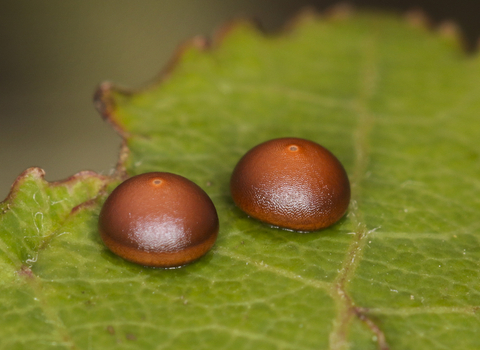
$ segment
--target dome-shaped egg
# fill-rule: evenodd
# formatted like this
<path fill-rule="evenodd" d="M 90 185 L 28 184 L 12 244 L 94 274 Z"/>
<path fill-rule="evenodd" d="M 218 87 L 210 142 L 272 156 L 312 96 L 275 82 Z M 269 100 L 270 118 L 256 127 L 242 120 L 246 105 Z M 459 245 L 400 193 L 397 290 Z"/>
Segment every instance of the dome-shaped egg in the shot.
<path fill-rule="evenodd" d="M 327 149 L 314 142 L 298 138 L 279 138 L 262 143 L 250 150 L 240 159 L 233 172 L 231 179 L 230 186 L 232 197 L 236 205 L 250 216 L 274 226 L 299 231 L 312 231 L 328 227 L 338 221 L 345 213 L 348 207 L 350 199 L 350 186 L 347 174 L 339 160 Z"/>
<path fill-rule="evenodd" d="M 111 251 L 125 259 L 145 266 L 164 267 L 174 267 L 184 265 L 199 258 L 208 252 L 216 240 L 219 228 L 218 216 L 214 205 L 208 196 L 201 188 L 191 181 L 181 176 L 164 172 L 153 172 L 135 176 L 120 184 L 110 195 L 105 202 L 101 210 L 99 220 L 99 229 L 101 237 L 106 245 Z"/>

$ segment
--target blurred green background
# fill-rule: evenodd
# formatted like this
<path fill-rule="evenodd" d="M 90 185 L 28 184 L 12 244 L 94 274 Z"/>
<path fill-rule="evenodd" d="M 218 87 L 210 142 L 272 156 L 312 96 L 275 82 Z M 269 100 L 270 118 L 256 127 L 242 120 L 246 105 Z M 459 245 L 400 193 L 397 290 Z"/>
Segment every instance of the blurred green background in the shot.
<path fill-rule="evenodd" d="M 79 171 L 88 169 L 108 174 L 116 163 L 120 139 L 93 108 L 92 96 L 98 83 L 108 80 L 125 87 L 138 88 L 155 78 L 174 52 L 178 44 L 196 35 L 210 36 L 222 23 L 237 17 L 248 17 L 256 19 L 268 33 L 277 31 L 283 23 L 305 6 L 311 6 L 321 11 L 333 5 L 336 1 L 238 0 L 156 0 L 85 0 L 79 1 L 51 0 L 45 1 L 1 0 L 0 8 L 0 201 L 8 194 L 11 184 L 22 171 L 31 166 L 39 166 L 46 170 L 46 179 L 51 181 L 63 179 Z M 412 0 L 384 1 L 378 0 L 350 1 L 358 8 L 373 8 L 394 11 L 403 11 L 415 8 L 424 10 L 435 23 L 446 20 L 454 20 L 465 34 L 467 49 L 472 50 L 480 33 L 479 0 L 442 1 Z"/>

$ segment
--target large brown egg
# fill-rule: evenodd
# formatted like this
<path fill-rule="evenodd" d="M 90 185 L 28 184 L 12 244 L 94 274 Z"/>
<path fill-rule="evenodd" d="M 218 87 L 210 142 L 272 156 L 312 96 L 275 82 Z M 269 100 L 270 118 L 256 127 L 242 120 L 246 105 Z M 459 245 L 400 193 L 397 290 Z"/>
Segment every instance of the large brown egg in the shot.
<path fill-rule="evenodd" d="M 145 266 L 164 267 L 175 267 L 187 264 L 199 258 L 208 252 L 216 240 L 219 228 L 218 216 L 214 205 L 208 196 L 199 186 L 182 176 L 163 172 L 151 172 L 132 177 L 121 184 L 110 194 L 102 208 L 99 219 L 99 229 L 101 237 L 106 245 L 111 251 L 125 259 Z"/>
<path fill-rule="evenodd" d="M 312 231 L 328 227 L 338 221 L 346 212 L 350 199 L 350 184 L 346 173 L 341 163 L 331 152 L 314 142 L 298 138 L 281 138 L 268 141 L 256 146 L 245 154 L 236 165 L 231 178 L 230 186 L 233 199 L 237 206 L 250 216 L 274 226 L 299 231 Z"/>

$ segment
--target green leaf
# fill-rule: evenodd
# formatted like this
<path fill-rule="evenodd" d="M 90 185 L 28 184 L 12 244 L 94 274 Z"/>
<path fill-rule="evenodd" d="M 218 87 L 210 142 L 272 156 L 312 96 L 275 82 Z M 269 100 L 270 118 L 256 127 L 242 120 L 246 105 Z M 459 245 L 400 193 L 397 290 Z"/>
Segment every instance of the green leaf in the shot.
<path fill-rule="evenodd" d="M 462 53 L 456 40 L 408 23 L 396 17 L 366 13 L 347 18 L 303 16 L 288 33 L 269 38 L 247 23 L 234 23 L 209 50 L 201 39 L 185 45 L 161 83 L 132 94 L 103 83 L 97 94 L 96 105 L 108 121 L 123 135 L 125 143 L 113 178 L 84 172 L 60 183 L 46 184 L 42 171 L 34 167 L 23 174 L 0 209 L 0 323 L 1 347 L 7 349 L 296 349 L 478 349 L 480 321 L 479 237 L 480 187 L 480 118 L 480 58 Z M 107 250 L 98 235 L 97 220 L 102 201 L 122 177 L 152 171 L 168 171 L 188 177 L 207 191 L 217 207 L 221 226 L 217 244 L 204 258 L 184 268 L 167 270 L 147 268 L 127 262 Z M 304 234 L 275 229 L 253 220 L 236 208 L 229 195 L 229 178 L 234 165 L 247 150 L 262 141 L 283 136 L 303 137 L 318 142 L 332 151 L 343 162 L 352 183 L 352 201 L 347 215 L 337 224 L 323 231 Z"/>

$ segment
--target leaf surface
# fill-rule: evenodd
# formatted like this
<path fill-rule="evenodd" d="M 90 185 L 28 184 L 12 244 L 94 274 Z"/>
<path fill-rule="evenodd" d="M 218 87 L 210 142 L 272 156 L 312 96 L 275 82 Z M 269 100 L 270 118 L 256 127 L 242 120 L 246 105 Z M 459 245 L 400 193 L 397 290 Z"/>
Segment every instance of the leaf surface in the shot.
<path fill-rule="evenodd" d="M 132 94 L 104 83 L 97 93 L 96 106 L 124 138 L 118 169 L 112 178 L 83 172 L 61 183 L 47 184 L 40 169 L 29 169 L 17 180 L 9 197 L 1 204 L 0 225 L 0 321 L 1 347 L 7 349 L 124 349 L 466 349 L 480 349 L 479 328 L 480 284 L 479 280 L 480 140 L 480 60 L 465 55 L 455 40 L 387 15 L 357 14 L 349 18 L 304 16 L 288 33 L 273 37 L 263 35 L 247 23 L 234 23 L 210 50 L 199 39 L 184 47 L 161 83 Z M 184 268 L 168 270 L 146 268 L 129 263 L 107 251 L 98 235 L 97 222 L 101 203 L 122 177 L 152 171 L 169 171 L 189 178 L 208 192 L 218 209 L 221 230 L 216 245 L 204 258 Z M 229 178 L 234 165 L 248 149 L 266 140 L 287 135 L 314 140 L 332 151 L 343 162 L 352 183 L 352 201 L 347 215 L 337 224 L 320 232 L 298 233 L 271 228 L 249 218 L 234 206 L 229 194 Z"/>

